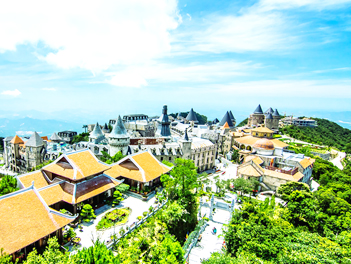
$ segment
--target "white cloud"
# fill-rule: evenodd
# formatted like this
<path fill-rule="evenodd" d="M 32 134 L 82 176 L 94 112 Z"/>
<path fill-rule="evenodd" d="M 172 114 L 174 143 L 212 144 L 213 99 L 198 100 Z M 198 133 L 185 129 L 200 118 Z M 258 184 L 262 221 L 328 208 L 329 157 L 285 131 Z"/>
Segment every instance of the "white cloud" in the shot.
<path fill-rule="evenodd" d="M 340 123 L 349 124 L 351 125 L 351 122 L 343 121 L 339 120 L 338 122 Z"/>
<path fill-rule="evenodd" d="M 1 2 L 0 7 L 0 51 L 15 50 L 17 45 L 30 43 L 35 44 L 40 41 L 55 51 L 46 54 L 41 58 L 51 63 L 65 69 L 79 67 L 98 72 L 107 68 L 114 64 L 130 64 L 159 57 L 170 50 L 169 31 L 177 27 L 181 18 L 178 13 L 177 0 L 136 0 L 122 1 L 108 0 L 104 1 L 82 0 L 73 1 L 63 0 L 56 3 L 44 0 L 36 0 L 30 1 L 22 0 Z"/>
<path fill-rule="evenodd" d="M 288 9 L 305 7 L 318 10 L 333 8 L 339 8 L 346 4 L 347 4 L 351 3 L 351 0 L 261 0 L 259 4 L 259 6 L 266 10 L 279 9 Z"/>
<path fill-rule="evenodd" d="M 262 67 L 260 64 L 255 64 L 249 61 L 245 62 L 227 61 L 218 61 L 214 62 L 190 63 L 185 66 L 161 63 L 142 66 L 130 67 L 125 70 L 115 73 L 109 73 L 108 76 L 112 75 L 113 77 L 107 82 L 115 86 L 134 87 L 138 88 L 143 86 L 147 86 L 150 82 L 162 82 L 160 83 L 175 82 L 200 83 L 207 82 L 215 82 L 222 81 L 226 78 L 248 75 L 255 70 Z"/>
<path fill-rule="evenodd" d="M 57 91 L 57 89 L 55 88 L 42 88 L 42 90 L 47 91 Z"/>
<path fill-rule="evenodd" d="M 1 94 L 6 95 L 7 95 L 11 96 L 16 97 L 18 96 L 22 93 L 17 89 L 13 90 L 8 90 L 1 92 Z"/>

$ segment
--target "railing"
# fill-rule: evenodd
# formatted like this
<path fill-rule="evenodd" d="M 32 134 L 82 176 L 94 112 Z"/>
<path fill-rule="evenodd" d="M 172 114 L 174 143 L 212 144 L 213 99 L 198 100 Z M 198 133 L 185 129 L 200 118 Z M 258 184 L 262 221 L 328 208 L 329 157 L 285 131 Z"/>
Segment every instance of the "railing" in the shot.
<path fill-rule="evenodd" d="M 280 168 L 271 166 L 267 166 L 264 168 L 272 171 L 275 171 L 286 174 L 291 175 L 293 175 L 297 173 L 298 169 L 297 167 L 292 170 L 286 171 L 288 170 L 284 170 Z"/>
<path fill-rule="evenodd" d="M 139 221 L 133 223 L 125 233 L 119 236 L 116 235 L 118 234 L 114 234 L 114 236 L 118 236 L 116 238 L 106 244 L 107 248 L 111 249 L 113 245 L 119 244 L 118 243 L 119 241 L 140 226 L 147 221 L 148 218 L 153 216 L 162 208 L 163 208 L 168 201 L 168 199 L 167 199 L 160 205 L 146 216 Z"/>
<path fill-rule="evenodd" d="M 194 231 L 190 233 L 187 240 L 183 246 L 183 250 L 185 251 L 184 257 L 185 261 L 188 257 L 193 247 L 197 244 L 199 236 L 201 235 L 207 226 L 208 224 L 206 220 L 200 220 L 200 221 Z"/>

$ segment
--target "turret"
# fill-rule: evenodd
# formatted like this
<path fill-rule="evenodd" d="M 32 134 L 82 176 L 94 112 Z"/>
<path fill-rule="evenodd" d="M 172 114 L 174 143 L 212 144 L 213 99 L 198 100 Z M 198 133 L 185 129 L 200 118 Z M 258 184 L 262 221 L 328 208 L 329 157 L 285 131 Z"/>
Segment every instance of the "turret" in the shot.
<path fill-rule="evenodd" d="M 120 116 L 119 116 L 116 124 L 113 128 L 110 134 L 108 139 L 110 147 L 110 156 L 114 156 L 117 152 L 121 151 L 123 155 L 127 155 L 128 149 L 128 147 L 130 143 L 130 136 L 129 136 Z"/>
<path fill-rule="evenodd" d="M 94 127 L 93 131 L 90 133 L 89 138 L 89 142 L 96 144 L 100 143 L 104 138 L 105 138 L 103 133 L 98 123 L 98 121 Z"/>
<path fill-rule="evenodd" d="M 182 149 L 183 155 L 181 156 L 185 159 L 191 159 L 191 147 L 192 143 L 188 136 L 187 129 L 185 129 L 185 132 L 183 138 L 178 141 Z"/>

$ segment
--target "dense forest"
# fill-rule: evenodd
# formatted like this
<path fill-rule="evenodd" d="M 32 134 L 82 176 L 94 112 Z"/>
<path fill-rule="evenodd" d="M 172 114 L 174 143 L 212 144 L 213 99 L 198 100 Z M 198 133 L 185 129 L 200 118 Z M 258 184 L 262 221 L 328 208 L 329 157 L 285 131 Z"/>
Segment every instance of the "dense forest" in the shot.
<path fill-rule="evenodd" d="M 312 118 L 317 121 L 318 125 L 317 127 L 298 127 L 293 125 L 284 127 L 280 129 L 281 132 L 294 138 L 300 140 L 315 144 L 330 146 L 336 147 L 337 149 L 351 153 L 351 130 L 344 128 L 337 124 L 331 121 L 324 119 L 316 118 Z"/>
<path fill-rule="evenodd" d="M 207 116 L 203 115 L 200 114 L 194 111 L 195 114 L 199 122 L 199 124 L 206 124 L 207 122 Z M 180 115 L 185 118 L 186 118 L 189 112 L 189 111 L 185 112 L 180 112 Z M 176 113 L 172 113 L 169 115 L 175 118 L 178 116 L 178 113 L 174 114 Z"/>
<path fill-rule="evenodd" d="M 232 264 L 237 263 L 350 263 L 351 253 L 351 165 L 350 161 L 342 172 L 330 162 L 317 158 L 313 176 L 321 185 L 318 190 L 312 193 L 307 186 L 301 183 L 289 183 L 278 190 L 286 202 L 286 205 L 276 204 L 274 199 L 261 202 L 257 200 L 248 198 L 241 209 L 235 211 L 225 234 L 226 247 L 223 253 L 212 254 L 211 259 L 201 262 L 205 264 L 226 263 Z"/>
<path fill-rule="evenodd" d="M 238 125 L 235 126 L 240 127 L 247 125 L 248 121 L 248 118 L 245 119 L 238 124 Z"/>

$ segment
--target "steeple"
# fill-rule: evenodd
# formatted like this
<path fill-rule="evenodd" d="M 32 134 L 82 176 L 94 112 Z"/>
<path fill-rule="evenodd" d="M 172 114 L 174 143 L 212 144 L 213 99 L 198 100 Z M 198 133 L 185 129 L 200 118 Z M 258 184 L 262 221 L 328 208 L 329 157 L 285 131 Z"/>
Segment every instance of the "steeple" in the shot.
<path fill-rule="evenodd" d="M 260 103 L 255 110 L 254 113 L 255 114 L 263 114 L 263 112 Z"/>
<path fill-rule="evenodd" d="M 280 115 L 277 109 L 276 108 L 273 114 L 273 116 L 277 116 L 280 117 Z"/>
<path fill-rule="evenodd" d="M 51 141 L 56 142 L 62 141 L 62 138 L 60 137 L 54 132 L 52 136 L 50 138 Z"/>
<path fill-rule="evenodd" d="M 128 151 L 128 147 L 130 143 L 130 138 L 124 125 L 120 116 L 118 116 L 118 119 L 116 124 L 109 135 L 108 141 L 109 141 L 110 148 L 109 152 L 110 156 L 114 156 L 117 152 L 121 151 L 122 155 L 126 155 Z"/>
<path fill-rule="evenodd" d="M 95 139 L 97 139 L 101 137 L 102 135 L 103 137 L 103 134 L 101 130 L 100 125 L 97 123 L 99 122 L 97 122 L 93 130 L 90 134 L 89 137 Z"/>
<path fill-rule="evenodd" d="M 231 110 L 229 112 L 230 118 L 232 121 L 233 123 L 235 120 L 235 118 Z"/>
<path fill-rule="evenodd" d="M 127 131 L 124 125 L 120 116 L 119 114 L 118 119 L 116 124 L 113 128 L 109 136 L 109 138 L 123 138 L 128 137 Z"/>
<path fill-rule="evenodd" d="M 161 128 L 160 135 L 164 137 L 166 137 L 171 136 L 170 127 L 170 122 L 168 116 L 167 109 L 167 105 L 164 105 L 162 111 L 162 115 L 160 119 L 161 121 Z"/>
<path fill-rule="evenodd" d="M 271 113 L 269 113 L 266 115 L 266 119 L 273 119 L 273 117 Z"/>
<path fill-rule="evenodd" d="M 187 122 L 188 121 L 198 122 L 197 118 L 193 110 L 193 109 L 192 107 L 186 118 Z"/>
<path fill-rule="evenodd" d="M 269 108 L 265 111 L 265 114 L 273 114 L 274 112 L 272 108 L 271 107 Z"/>
<path fill-rule="evenodd" d="M 232 120 L 231 120 L 229 112 L 227 111 L 221 121 L 219 125 L 222 126 L 224 126 L 226 122 L 227 124 L 228 122 L 228 126 L 231 128 L 234 127 Z"/>
<path fill-rule="evenodd" d="M 39 135 L 37 132 L 34 132 L 27 142 L 25 144 L 27 148 L 27 146 L 32 147 L 37 147 L 42 146 L 44 145 L 44 141 L 43 140 Z"/>
<path fill-rule="evenodd" d="M 188 133 L 187 132 L 187 127 L 185 130 L 184 136 L 184 140 L 189 141 Z"/>

